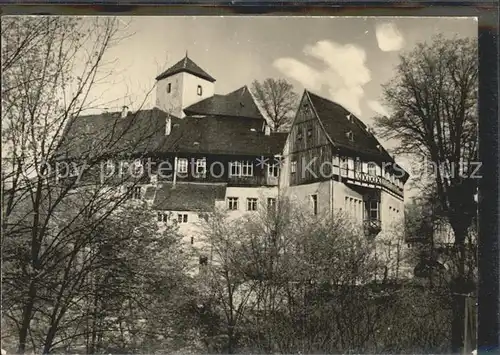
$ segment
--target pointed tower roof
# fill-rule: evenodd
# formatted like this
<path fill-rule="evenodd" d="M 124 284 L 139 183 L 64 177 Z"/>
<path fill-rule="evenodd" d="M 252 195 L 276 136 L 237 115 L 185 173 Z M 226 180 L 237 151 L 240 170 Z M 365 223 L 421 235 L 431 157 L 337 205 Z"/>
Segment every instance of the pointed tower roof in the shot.
<path fill-rule="evenodd" d="M 202 69 L 188 57 L 187 53 L 186 51 L 186 56 L 178 62 L 156 77 L 156 80 L 160 80 L 178 73 L 182 72 L 186 72 L 206 80 L 211 82 L 215 82 L 217 80 Z"/>
<path fill-rule="evenodd" d="M 184 109 L 184 112 L 189 115 L 192 114 L 196 114 L 215 115 L 250 118 L 264 120 L 264 119 L 253 98 L 247 86 L 245 86 L 225 95 L 215 95 L 198 102 Z"/>

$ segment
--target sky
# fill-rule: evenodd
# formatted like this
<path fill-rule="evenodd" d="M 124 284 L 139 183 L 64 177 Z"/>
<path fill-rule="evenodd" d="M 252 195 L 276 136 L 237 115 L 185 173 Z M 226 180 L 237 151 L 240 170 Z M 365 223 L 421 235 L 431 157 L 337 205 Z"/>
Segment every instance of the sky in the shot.
<path fill-rule="evenodd" d="M 306 89 L 341 104 L 368 125 L 373 125 L 373 116 L 389 113 L 382 100 L 382 85 L 390 80 L 399 61 L 399 55 L 414 48 L 417 43 L 431 40 L 434 35 L 440 34 L 446 37 L 477 37 L 477 22 L 476 18 L 402 17 L 263 17 L 123 17 L 124 37 L 106 55 L 113 63 L 112 90 L 103 90 L 98 95 L 111 111 L 126 104 L 133 110 L 141 107 L 152 107 L 155 99 L 154 91 L 144 99 L 153 86 L 157 75 L 184 57 L 187 51 L 191 59 L 216 79 L 215 92 L 223 95 L 255 81 L 270 78 L 287 78 L 300 94 Z M 383 142 L 385 146 L 395 143 Z"/>

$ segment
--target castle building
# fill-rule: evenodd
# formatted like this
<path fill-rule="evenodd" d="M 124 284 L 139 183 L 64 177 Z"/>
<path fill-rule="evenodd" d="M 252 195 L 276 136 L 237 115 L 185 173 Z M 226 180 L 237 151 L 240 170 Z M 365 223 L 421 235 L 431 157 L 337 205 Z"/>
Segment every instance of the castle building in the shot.
<path fill-rule="evenodd" d="M 198 225 L 204 214 L 218 207 L 227 209 L 229 215 L 235 217 L 264 208 L 273 208 L 280 193 L 304 204 L 314 215 L 344 211 L 371 237 L 384 234 L 397 219 L 403 217 L 403 190 L 408 174 L 398 166 L 365 125 L 342 106 L 305 90 L 289 134 L 272 132 L 246 85 L 225 95 L 215 94 L 215 79 L 191 60 L 186 54 L 184 58 L 156 77 L 156 108 L 130 113 L 126 109 L 120 113 L 76 117 L 65 131 L 66 142 L 80 141 L 79 145 L 95 145 L 96 136 L 102 142 L 109 141 L 118 132 L 125 132 L 109 155 L 111 169 L 118 158 L 139 161 L 139 165 L 148 166 L 149 174 L 131 188 L 131 198 L 146 199 L 156 211 L 159 225 L 176 220 L 188 244 L 196 245 Z"/>

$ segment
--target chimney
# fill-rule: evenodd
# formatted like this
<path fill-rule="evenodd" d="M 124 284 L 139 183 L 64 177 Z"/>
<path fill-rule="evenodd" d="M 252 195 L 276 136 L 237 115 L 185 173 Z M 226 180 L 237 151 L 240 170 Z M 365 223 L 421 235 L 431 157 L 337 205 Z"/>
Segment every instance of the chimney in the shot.
<path fill-rule="evenodd" d="M 121 118 L 125 118 L 127 116 L 128 112 L 128 106 L 124 106 L 122 107 Z"/>
<path fill-rule="evenodd" d="M 171 116 L 167 116 L 166 121 L 165 130 L 165 134 L 166 136 L 170 135 L 172 127 L 172 121 L 170 117 Z"/>
<path fill-rule="evenodd" d="M 264 130 L 266 136 L 269 136 L 271 132 L 271 128 L 270 126 L 266 124 Z"/>

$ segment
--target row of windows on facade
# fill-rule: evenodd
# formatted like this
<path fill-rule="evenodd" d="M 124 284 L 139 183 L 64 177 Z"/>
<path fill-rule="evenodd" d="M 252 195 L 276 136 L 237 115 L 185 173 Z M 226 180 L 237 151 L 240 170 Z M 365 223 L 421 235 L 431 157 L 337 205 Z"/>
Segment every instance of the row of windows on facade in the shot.
<path fill-rule="evenodd" d="M 393 183 L 397 186 L 402 188 L 403 184 L 401 180 L 396 177 L 392 174 L 386 169 L 384 175 L 382 175 L 382 169 L 376 163 L 372 162 L 365 163 L 358 159 L 355 160 L 347 157 L 335 157 L 331 166 L 339 168 L 342 175 L 347 175 L 347 171 L 351 171 L 365 173 L 372 176 L 382 176 L 389 181 Z M 291 161 L 290 170 L 292 174 L 297 173 L 297 161 Z"/>
<path fill-rule="evenodd" d="M 367 219 L 374 220 L 380 220 L 380 202 L 376 200 L 372 200 L 366 201 L 363 208 L 363 200 L 357 198 L 349 197 L 345 197 L 345 207 L 346 211 L 350 216 L 359 220 Z M 389 206 L 389 212 L 394 220 L 399 213 L 399 209 Z"/>
<path fill-rule="evenodd" d="M 157 218 L 158 222 L 168 222 L 170 219 L 171 215 L 170 213 L 162 212 L 158 212 L 157 214 Z M 189 219 L 188 218 L 188 214 L 186 213 L 178 213 L 175 220 L 178 223 L 188 223 Z"/>
<path fill-rule="evenodd" d="M 249 161 L 235 161 L 229 163 L 229 172 L 230 176 L 241 177 L 250 177 L 254 175 L 254 166 L 253 162 Z M 206 159 L 202 158 L 195 161 L 195 174 L 198 176 L 205 177 L 207 169 Z M 179 158 L 177 162 L 177 171 L 180 173 L 188 173 L 188 158 Z M 267 168 L 268 176 L 273 177 L 278 177 L 279 171 L 279 164 L 270 164 Z"/>
<path fill-rule="evenodd" d="M 234 161 L 229 163 L 229 175 L 236 177 L 250 177 L 254 175 L 254 165 L 252 161 Z M 198 177 L 206 177 L 207 165 L 206 158 L 196 159 L 194 163 L 194 174 Z M 188 173 L 189 162 L 187 158 L 179 158 L 177 161 L 177 172 L 183 174 Z M 279 173 L 279 164 L 269 164 L 267 167 L 267 173 L 269 177 L 278 177 Z M 132 169 L 134 174 L 139 174 L 144 171 L 142 163 L 139 159 L 130 164 L 132 164 Z M 115 166 L 112 161 L 108 161 L 106 165 L 106 174 L 112 174 L 115 170 Z"/>
<path fill-rule="evenodd" d="M 239 210 L 239 197 L 228 197 L 227 200 L 227 206 L 229 210 Z M 246 211 L 257 211 L 258 207 L 258 198 L 247 198 L 247 205 Z M 157 212 L 157 218 L 158 222 L 167 222 L 171 219 L 171 214 L 167 212 Z M 178 223 L 189 223 L 189 218 L 187 213 L 177 213 L 177 216 L 175 220 Z M 276 205 L 276 198 L 267 198 L 267 209 L 275 209 Z"/>
<path fill-rule="evenodd" d="M 230 210 L 239 210 L 239 198 L 237 197 L 228 197 L 227 200 L 227 208 Z M 247 198 L 246 201 L 246 210 L 249 211 L 257 211 L 258 207 L 258 199 L 256 198 Z M 276 206 L 276 198 L 267 198 L 267 208 L 270 209 L 274 210 Z"/>
<path fill-rule="evenodd" d="M 198 96 L 202 96 L 203 94 L 203 89 L 201 85 L 198 85 L 197 88 L 197 94 Z M 168 83 L 167 86 L 167 93 L 171 93 L 172 91 L 172 83 Z"/>

